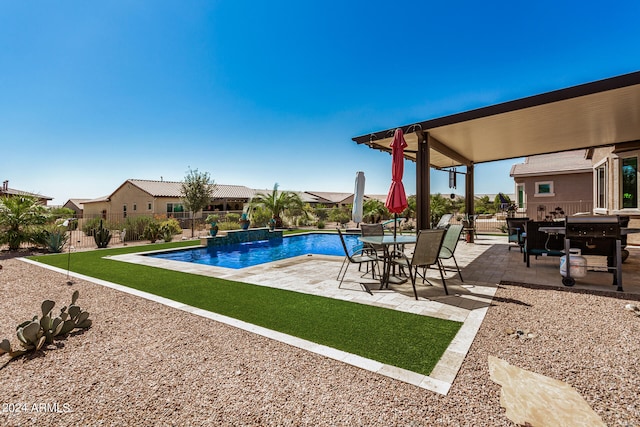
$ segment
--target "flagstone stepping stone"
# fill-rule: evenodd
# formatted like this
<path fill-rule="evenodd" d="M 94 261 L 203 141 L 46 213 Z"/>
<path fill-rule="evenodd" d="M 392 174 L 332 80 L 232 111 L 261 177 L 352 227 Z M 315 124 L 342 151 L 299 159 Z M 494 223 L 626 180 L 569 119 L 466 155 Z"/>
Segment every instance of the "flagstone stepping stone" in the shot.
<path fill-rule="evenodd" d="M 494 356 L 488 356 L 488 362 L 491 380 L 502 386 L 500 397 L 500 405 L 506 409 L 506 416 L 516 424 L 534 427 L 579 426 L 597 427 L 606 425 L 574 388 L 564 382 L 522 369 Z"/>

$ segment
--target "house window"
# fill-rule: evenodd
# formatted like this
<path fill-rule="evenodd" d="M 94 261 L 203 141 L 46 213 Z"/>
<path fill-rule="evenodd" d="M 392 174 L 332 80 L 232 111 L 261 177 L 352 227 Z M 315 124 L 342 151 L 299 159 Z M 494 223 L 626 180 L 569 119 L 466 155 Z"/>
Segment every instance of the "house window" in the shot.
<path fill-rule="evenodd" d="M 524 184 L 517 184 L 516 191 L 517 202 L 518 208 L 522 209 L 525 208 L 525 197 Z"/>
<path fill-rule="evenodd" d="M 621 169 L 622 193 L 622 208 L 638 208 L 638 189 L 637 184 L 638 162 L 637 157 L 622 158 Z"/>
<path fill-rule="evenodd" d="M 553 181 L 544 181 L 542 182 L 536 182 L 535 185 L 535 196 L 540 197 L 546 197 L 553 196 L 555 195 Z"/>
<path fill-rule="evenodd" d="M 167 203 L 167 213 L 180 213 L 184 212 L 184 208 L 182 204 L 176 203 Z"/>
<path fill-rule="evenodd" d="M 153 204 L 149 203 L 148 204 L 147 210 L 151 211 L 152 209 L 152 205 Z"/>
<path fill-rule="evenodd" d="M 137 211 L 137 204 L 134 203 L 133 206 L 133 211 Z"/>
<path fill-rule="evenodd" d="M 605 209 L 607 208 L 607 163 L 605 163 L 595 168 L 596 192 L 596 208 L 600 208 Z"/>
<path fill-rule="evenodd" d="M 123 205 L 123 217 L 126 218 L 127 216 L 127 205 L 125 205 L 127 204 Z"/>

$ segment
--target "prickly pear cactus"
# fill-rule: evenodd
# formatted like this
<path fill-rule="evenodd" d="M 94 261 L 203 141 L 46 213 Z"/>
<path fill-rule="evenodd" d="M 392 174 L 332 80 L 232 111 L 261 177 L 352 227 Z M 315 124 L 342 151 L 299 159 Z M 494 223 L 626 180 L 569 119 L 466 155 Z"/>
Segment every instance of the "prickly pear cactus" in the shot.
<path fill-rule="evenodd" d="M 79 292 L 75 291 L 72 296 L 72 302 L 69 307 L 65 306 L 60 310 L 60 315 L 53 318 L 52 311 L 56 302 L 49 300 L 45 300 L 41 305 L 42 317 L 38 321 L 38 316 L 34 316 L 31 320 L 26 321 L 18 325 L 16 329 L 16 334 L 19 341 L 24 350 L 19 350 L 13 351 L 9 341 L 5 339 L 0 342 L 0 355 L 8 353 L 11 358 L 24 354 L 28 351 L 36 351 L 41 349 L 46 344 L 52 343 L 55 337 L 65 336 L 75 329 L 85 329 L 90 327 L 93 322 L 89 318 L 89 312 L 83 311 L 76 303 L 79 296 Z"/>

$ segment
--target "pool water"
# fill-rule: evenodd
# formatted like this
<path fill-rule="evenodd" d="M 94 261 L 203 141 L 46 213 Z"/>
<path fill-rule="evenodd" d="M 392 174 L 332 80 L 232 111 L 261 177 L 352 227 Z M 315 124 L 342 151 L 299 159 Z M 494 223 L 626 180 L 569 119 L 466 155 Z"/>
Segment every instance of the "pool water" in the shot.
<path fill-rule="evenodd" d="M 147 255 L 157 258 L 201 264 L 236 269 L 252 266 L 307 254 L 345 256 L 338 234 L 329 234 L 315 233 L 311 234 L 295 235 L 281 238 L 204 248 L 199 248 L 159 253 Z M 356 248 L 361 246 L 357 235 L 344 235 L 347 247 L 351 254 Z"/>

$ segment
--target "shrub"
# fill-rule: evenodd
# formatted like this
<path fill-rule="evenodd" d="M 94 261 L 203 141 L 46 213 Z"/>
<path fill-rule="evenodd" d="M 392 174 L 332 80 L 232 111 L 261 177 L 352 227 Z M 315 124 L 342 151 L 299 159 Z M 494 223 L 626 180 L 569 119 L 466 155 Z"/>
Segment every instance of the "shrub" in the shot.
<path fill-rule="evenodd" d="M 317 223 L 317 228 L 320 229 L 324 229 L 325 227 L 325 222 L 321 220 L 320 219 Z"/>
<path fill-rule="evenodd" d="M 144 238 L 151 241 L 151 243 L 154 243 L 162 238 L 162 234 L 161 229 L 159 222 L 155 221 L 151 221 L 144 230 L 143 234 Z"/>
<path fill-rule="evenodd" d="M 97 217 L 86 220 L 81 228 L 85 235 L 90 236 L 94 236 L 94 230 L 99 228 L 101 222 L 103 223 L 103 227 L 110 229 L 118 229 L 119 227 L 115 224 L 104 220 L 100 217 Z"/>
<path fill-rule="evenodd" d="M 182 229 L 178 220 L 174 218 L 170 218 L 160 221 L 160 226 L 165 228 L 169 232 L 173 235 L 182 234 Z M 169 240 L 164 239 L 167 241 Z"/>
<path fill-rule="evenodd" d="M 235 213 L 229 213 L 226 215 L 225 222 L 232 222 L 238 223 L 240 219 L 240 215 Z"/>
<path fill-rule="evenodd" d="M 236 222 L 225 221 L 223 222 L 218 223 L 218 229 L 221 230 L 236 230 L 241 228 L 240 223 L 236 221 Z"/>
<path fill-rule="evenodd" d="M 261 206 L 257 206 L 251 214 L 251 219 L 255 227 L 267 227 L 272 216 L 271 212 L 267 209 Z"/>
<path fill-rule="evenodd" d="M 125 219 L 123 224 L 118 228 L 122 229 L 126 229 L 125 241 L 132 241 L 144 239 L 145 230 L 150 223 L 154 221 L 154 218 L 147 216 L 130 216 Z"/>

